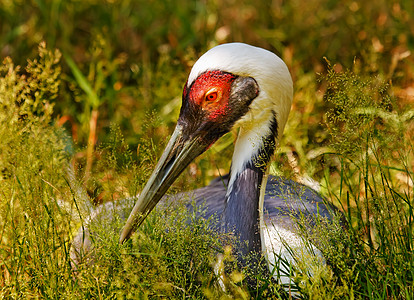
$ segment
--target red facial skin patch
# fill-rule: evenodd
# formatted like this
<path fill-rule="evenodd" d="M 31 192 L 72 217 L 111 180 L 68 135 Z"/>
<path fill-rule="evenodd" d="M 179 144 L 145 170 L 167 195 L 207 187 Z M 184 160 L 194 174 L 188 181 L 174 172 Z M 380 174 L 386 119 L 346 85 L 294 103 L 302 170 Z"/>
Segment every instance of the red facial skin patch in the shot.
<path fill-rule="evenodd" d="M 207 115 L 210 120 L 214 120 L 225 114 L 229 111 L 228 102 L 231 91 L 231 86 L 236 77 L 235 75 L 215 70 L 217 71 L 209 71 L 200 75 L 190 87 L 188 100 L 201 107 L 203 111 L 207 112 Z"/>

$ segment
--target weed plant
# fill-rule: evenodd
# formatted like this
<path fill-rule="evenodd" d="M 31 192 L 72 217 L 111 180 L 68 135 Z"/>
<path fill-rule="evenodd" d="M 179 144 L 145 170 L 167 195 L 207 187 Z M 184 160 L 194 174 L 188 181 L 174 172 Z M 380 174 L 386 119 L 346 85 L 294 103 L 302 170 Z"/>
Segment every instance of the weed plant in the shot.
<path fill-rule="evenodd" d="M 335 189 L 332 185 L 336 183 L 327 179 L 330 196 L 341 203 L 349 225 L 348 233 L 343 240 L 347 242 L 340 247 L 346 250 L 348 257 L 340 257 L 342 264 L 335 265 L 342 279 L 351 276 L 354 284 L 360 288 L 353 287 L 356 296 L 372 299 L 409 299 L 413 294 L 413 216 L 413 141 L 410 133 L 414 114 L 412 108 L 406 107 L 402 110 L 396 109 L 395 99 L 389 95 L 389 85 L 377 78 L 367 80 L 350 72 L 336 73 L 331 69 L 327 74 L 328 86 L 326 100 L 334 105 L 328 113 L 326 121 L 332 141 L 330 145 L 335 149 L 334 157 L 337 161 L 338 180 Z M 359 276 L 355 277 L 355 270 L 359 270 Z"/>
<path fill-rule="evenodd" d="M 59 52 L 48 52 L 43 43 L 39 48 L 39 57 L 29 62 L 25 70 L 15 66 L 10 59 L 6 59 L 0 68 L 0 90 L 1 112 L 0 139 L 1 199 L 0 203 L 1 279 L 1 296 L 14 298 L 43 296 L 50 297 L 64 292 L 71 277 L 69 272 L 61 271 L 69 268 L 65 257 L 69 250 L 68 242 L 71 223 L 71 218 L 61 211 L 58 203 L 65 193 L 65 184 L 64 170 L 72 151 L 70 141 L 61 128 L 52 125 L 53 101 L 57 96 L 60 79 Z"/>

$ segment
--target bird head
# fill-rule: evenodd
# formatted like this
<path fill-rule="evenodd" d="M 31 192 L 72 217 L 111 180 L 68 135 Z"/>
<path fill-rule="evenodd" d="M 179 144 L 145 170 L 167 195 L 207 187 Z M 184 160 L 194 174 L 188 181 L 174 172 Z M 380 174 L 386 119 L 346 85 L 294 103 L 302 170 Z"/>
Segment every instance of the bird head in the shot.
<path fill-rule="evenodd" d="M 241 43 L 232 43 L 218 46 L 213 48 L 200 57 L 193 67 L 183 90 L 182 105 L 177 125 L 157 165 L 137 201 L 122 231 L 120 241 L 125 241 L 133 233 L 155 206 L 175 180 L 190 163 L 194 159 L 205 151 L 221 137 L 237 125 L 246 131 L 264 128 L 270 130 L 266 123 L 276 120 L 278 132 L 275 136 L 280 136 L 284 128 L 291 105 L 293 91 L 292 82 L 288 69 L 282 60 L 274 54 L 266 50 Z"/>

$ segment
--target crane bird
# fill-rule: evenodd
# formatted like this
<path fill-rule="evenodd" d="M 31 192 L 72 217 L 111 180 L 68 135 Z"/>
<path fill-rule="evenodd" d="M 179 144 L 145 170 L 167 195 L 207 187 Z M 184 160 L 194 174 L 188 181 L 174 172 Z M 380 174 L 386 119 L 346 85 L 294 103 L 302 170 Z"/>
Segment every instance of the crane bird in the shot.
<path fill-rule="evenodd" d="M 290 250 L 285 246 L 285 242 L 295 250 L 304 247 L 303 240 L 297 232 L 291 214 L 303 215 L 313 218 L 321 217 L 332 218 L 332 212 L 330 208 L 314 190 L 293 181 L 271 176 L 269 181 L 268 166 L 277 144 L 281 137 L 291 108 L 293 93 L 292 79 L 285 63 L 275 54 L 264 49 L 241 43 L 229 43 L 214 47 L 200 57 L 194 65 L 183 89 L 181 109 L 176 127 L 161 157 L 147 183 L 141 193 L 121 233 L 120 242 L 125 242 L 140 225 L 164 195 L 175 180 L 193 160 L 208 149 L 221 137 L 234 128 L 239 128 L 238 136 L 234 149 L 229 176 L 223 180 L 216 180 L 208 186 L 189 193 L 197 203 L 205 203 L 208 217 L 215 213 L 221 216 L 221 228 L 226 232 L 234 234 L 239 241 L 238 258 L 253 253 L 264 254 L 268 261 L 268 268 L 274 268 L 275 254 L 290 258 Z"/>

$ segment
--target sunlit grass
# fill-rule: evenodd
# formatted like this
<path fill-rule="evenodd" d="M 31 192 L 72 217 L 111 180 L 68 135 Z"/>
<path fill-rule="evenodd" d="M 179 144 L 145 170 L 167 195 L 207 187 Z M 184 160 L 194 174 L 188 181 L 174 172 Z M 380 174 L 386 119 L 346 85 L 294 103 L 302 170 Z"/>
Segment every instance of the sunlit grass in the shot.
<path fill-rule="evenodd" d="M 337 73 L 331 70 L 325 79 L 328 87 L 327 100 L 333 105 L 327 116 L 332 152 L 325 155 L 324 164 L 331 165 L 329 173 L 325 173 L 324 191 L 344 212 L 347 231 L 343 231 L 340 218 L 332 225 L 321 220 L 313 233 L 302 232 L 323 252 L 328 265 L 319 264 L 312 258 L 298 258 L 293 267 L 292 285 L 283 289 L 264 272 L 258 279 L 259 285 L 254 290 L 243 280 L 249 276 L 249 268 L 239 269 L 226 245 L 232 244 L 230 238 L 211 230 L 213 220 L 199 219 L 197 211 L 188 214 L 183 203 L 164 203 L 151 216 L 128 244 L 118 244 L 118 233 L 134 201 L 131 197 L 138 193 L 156 162 L 155 158 L 161 145 L 156 145 L 149 139 L 141 139 L 139 151 L 132 152 L 118 127 L 113 126 L 107 140 L 94 151 L 99 158 L 87 179 L 92 194 L 86 195 L 82 181 L 73 177 L 82 173 L 82 165 L 75 173 L 67 172 L 73 150 L 72 144 L 59 127 L 52 125 L 52 108 L 47 99 L 54 99 L 58 83 L 60 53 L 50 53 L 41 45 L 39 59 L 30 63 L 23 78 L 8 60 L 3 67 L 2 90 L 4 109 L 2 123 L 2 162 L 1 284 L 3 297 L 54 297 L 58 295 L 71 298 L 131 297 L 206 298 L 214 299 L 222 297 L 257 298 L 270 296 L 289 297 L 289 292 L 299 291 L 305 298 L 407 298 L 413 291 L 412 283 L 414 271 L 412 260 L 413 238 L 412 176 L 412 141 L 406 131 L 410 124 L 410 111 L 392 112 L 392 100 L 381 82 L 360 77 L 351 72 Z M 95 246 L 93 253 L 73 270 L 70 254 L 71 241 L 79 226 L 87 226 Z M 103 207 L 101 213 L 90 222 L 87 217 L 99 203 L 114 203 Z M 227 263 L 226 271 L 220 279 L 213 269 L 221 260 Z M 153 117 L 143 130 L 153 131 L 161 121 Z M 394 147 L 397 142 L 405 148 Z"/>

